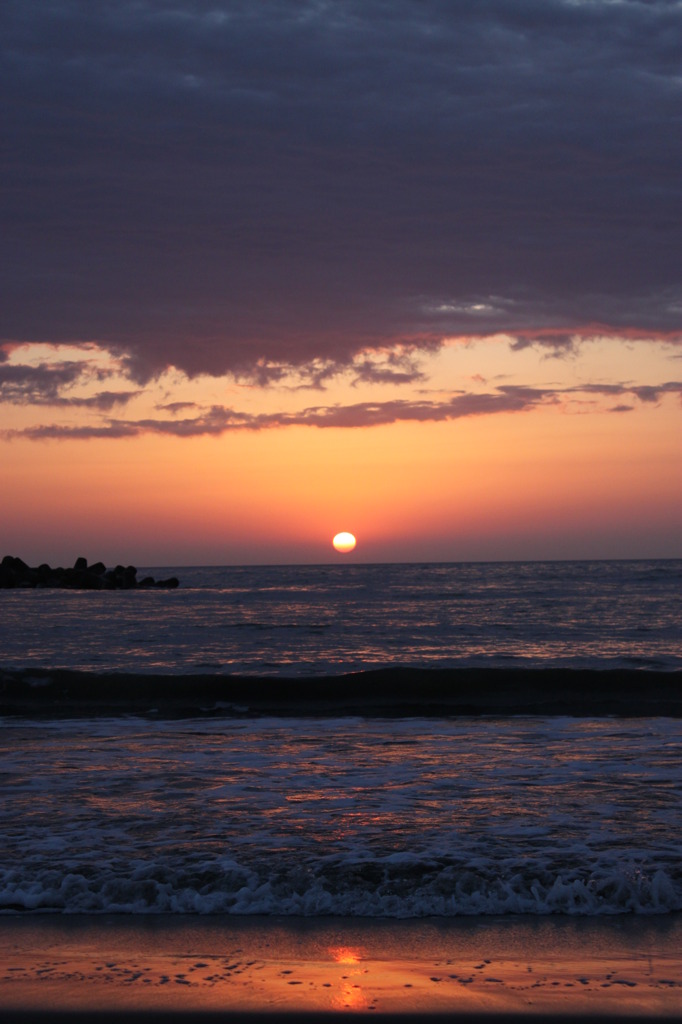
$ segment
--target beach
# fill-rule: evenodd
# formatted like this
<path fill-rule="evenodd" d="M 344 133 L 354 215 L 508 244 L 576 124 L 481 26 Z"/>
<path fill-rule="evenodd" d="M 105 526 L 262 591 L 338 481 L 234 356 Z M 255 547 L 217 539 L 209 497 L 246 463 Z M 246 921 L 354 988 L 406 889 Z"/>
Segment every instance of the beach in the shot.
<path fill-rule="evenodd" d="M 4 1010 L 13 1014 L 103 1012 L 260 1014 L 362 1012 L 383 1014 L 536 1015 L 679 1016 L 682 999 L 682 915 L 597 919 L 505 917 L 451 920 L 322 919 L 84 916 L 20 916 L 0 919 L 0 980 Z"/>
<path fill-rule="evenodd" d="M 682 1005 L 682 878 L 680 860 L 682 714 L 678 563 L 367 566 L 343 574 L 324 567 L 183 569 L 181 588 L 108 593 L 36 590 L 2 595 L 4 660 L 0 670 L 0 767 L 6 799 L 0 807 L 0 1001 L 5 1021 L 151 1019 L 301 1016 L 318 1020 L 346 1011 L 405 1017 L 507 1018 L 674 1018 Z"/>

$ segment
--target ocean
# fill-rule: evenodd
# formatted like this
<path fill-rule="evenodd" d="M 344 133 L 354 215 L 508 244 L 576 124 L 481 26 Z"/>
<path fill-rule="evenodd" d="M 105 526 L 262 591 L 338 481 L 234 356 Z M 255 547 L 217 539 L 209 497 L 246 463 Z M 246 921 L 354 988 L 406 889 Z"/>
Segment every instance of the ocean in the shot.
<path fill-rule="evenodd" d="M 595 562 L 160 568 L 139 571 L 180 578 L 179 589 L 115 591 L 0 590 L 0 914 L 205 914 L 419 918 L 464 916 L 668 914 L 682 909 L 682 560 Z"/>

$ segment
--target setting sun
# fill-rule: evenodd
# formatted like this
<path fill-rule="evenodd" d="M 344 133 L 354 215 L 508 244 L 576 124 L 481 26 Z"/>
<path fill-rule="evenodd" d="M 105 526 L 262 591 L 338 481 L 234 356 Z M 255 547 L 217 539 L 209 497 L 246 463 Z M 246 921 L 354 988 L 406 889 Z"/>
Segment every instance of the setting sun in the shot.
<path fill-rule="evenodd" d="M 342 532 L 335 535 L 332 542 L 335 549 L 341 553 L 348 553 L 354 549 L 356 545 L 356 539 L 354 535 L 348 532 Z"/>

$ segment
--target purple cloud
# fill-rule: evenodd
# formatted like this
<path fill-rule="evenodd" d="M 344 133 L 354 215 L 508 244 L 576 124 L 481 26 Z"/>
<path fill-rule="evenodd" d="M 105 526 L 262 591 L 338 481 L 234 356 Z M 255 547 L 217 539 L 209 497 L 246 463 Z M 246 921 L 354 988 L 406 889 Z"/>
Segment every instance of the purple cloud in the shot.
<path fill-rule="evenodd" d="M 14 365 L 5 362 L 0 365 L 0 397 L 2 401 L 20 404 L 51 404 L 57 400 L 61 388 L 71 385 L 79 379 L 83 369 L 82 364 L 75 362 L 64 362 L 56 366 L 43 364 L 36 366 Z"/>
<path fill-rule="evenodd" d="M 417 361 L 413 356 L 406 353 L 389 353 L 384 360 L 378 361 L 367 359 L 356 361 L 353 366 L 355 376 L 352 385 L 379 383 L 402 384 L 409 384 L 424 381 L 426 378 Z"/>
<path fill-rule="evenodd" d="M 364 352 L 436 345 L 444 336 L 504 333 L 559 353 L 593 325 L 645 335 L 682 338 L 679 54 L 682 49 L 682 23 L 677 5 L 669 2 L 575 3 L 568 0 L 494 0 L 469 4 L 395 0 L 389 5 L 358 0 L 233 0 L 217 6 L 204 0 L 141 0 L 134 4 L 93 3 L 89 0 L 5 0 L 0 15 L 0 83 L 5 101 L 0 169 L 1 345 L 19 342 L 94 342 L 122 358 L 132 378 L 141 383 L 172 365 L 190 375 L 241 373 L 266 384 L 280 382 L 280 368 L 347 364 Z"/>
<path fill-rule="evenodd" d="M 484 393 L 458 393 L 443 401 L 397 399 L 377 402 L 361 402 L 348 405 L 310 406 L 296 412 L 280 412 L 265 414 L 243 413 L 217 404 L 191 417 L 168 419 L 147 418 L 129 421 L 114 419 L 90 426 L 44 425 L 2 432 L 6 439 L 21 437 L 32 440 L 106 438 L 123 438 L 152 433 L 181 437 L 216 436 L 235 430 L 255 431 L 294 426 L 305 426 L 321 428 L 363 428 L 403 422 L 436 422 L 476 416 L 523 412 L 542 406 L 558 404 L 565 398 L 581 394 L 611 396 L 634 395 L 642 401 L 658 400 L 664 394 L 675 394 L 682 397 L 682 382 L 669 382 L 653 388 L 623 385 L 590 385 L 567 388 L 539 388 L 515 385 L 500 386 L 496 391 Z M 629 411 L 630 406 L 620 405 L 609 411 Z M 170 412 L 179 412 L 174 403 L 167 408 Z M 189 406 L 193 403 L 176 403 Z"/>
<path fill-rule="evenodd" d="M 158 410 L 167 412 L 173 415 L 177 415 L 181 412 L 184 412 L 190 409 L 197 408 L 196 403 L 189 401 L 177 401 L 174 402 L 157 405 Z"/>
<path fill-rule="evenodd" d="M 633 395 L 642 402 L 649 403 L 658 403 L 665 394 L 682 394 L 682 382 L 673 381 L 655 385 L 617 384 L 584 384 L 568 390 L 582 393 L 617 396 L 627 394 Z"/>
<path fill-rule="evenodd" d="M 90 396 L 82 397 L 62 394 L 62 389 L 72 386 L 90 375 L 88 370 L 79 362 L 69 361 L 51 365 L 41 364 L 36 366 L 0 364 L 0 401 L 15 404 L 44 405 L 79 408 L 93 408 L 106 411 L 117 405 L 125 404 L 138 395 L 139 391 L 123 391 L 119 392 L 105 391 Z"/>

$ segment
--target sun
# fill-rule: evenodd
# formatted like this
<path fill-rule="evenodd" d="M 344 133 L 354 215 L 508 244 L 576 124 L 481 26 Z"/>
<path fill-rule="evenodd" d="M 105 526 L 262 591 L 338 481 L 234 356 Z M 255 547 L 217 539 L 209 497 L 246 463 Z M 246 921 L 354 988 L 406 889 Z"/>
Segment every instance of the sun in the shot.
<path fill-rule="evenodd" d="M 349 553 L 356 547 L 356 539 L 354 535 L 348 532 L 340 532 L 334 536 L 332 543 L 337 552 L 344 553 Z"/>

